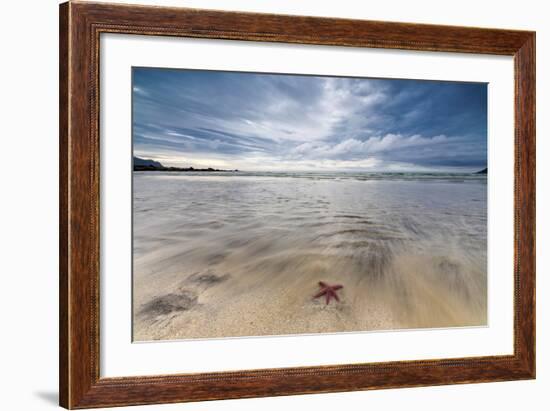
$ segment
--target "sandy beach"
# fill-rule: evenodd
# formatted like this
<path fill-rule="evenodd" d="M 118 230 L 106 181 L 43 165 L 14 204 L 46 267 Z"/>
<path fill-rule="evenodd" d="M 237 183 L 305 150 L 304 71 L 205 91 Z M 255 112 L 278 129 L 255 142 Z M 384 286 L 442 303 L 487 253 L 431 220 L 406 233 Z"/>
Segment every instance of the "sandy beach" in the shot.
<path fill-rule="evenodd" d="M 135 341 L 319 333 L 485 325 L 487 304 L 486 262 L 486 176 L 332 175 L 241 174 L 160 173 L 140 172 L 134 174 L 134 203 L 133 328 Z M 344 285 L 338 292 L 339 301 L 312 298 L 319 290 L 318 281 Z"/>

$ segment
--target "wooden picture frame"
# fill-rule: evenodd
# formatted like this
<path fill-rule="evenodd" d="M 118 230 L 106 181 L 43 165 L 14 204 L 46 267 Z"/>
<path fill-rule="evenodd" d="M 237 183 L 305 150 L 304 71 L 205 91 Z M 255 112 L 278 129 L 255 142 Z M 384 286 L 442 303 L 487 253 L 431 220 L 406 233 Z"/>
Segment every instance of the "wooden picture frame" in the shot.
<path fill-rule="evenodd" d="M 193 9 L 69 2 L 60 5 L 60 331 L 60 405 L 67 408 L 84 408 L 330 392 L 528 379 L 535 378 L 535 32 L 413 24 L 199 10 Z M 515 76 L 515 130 L 514 355 L 324 366 L 169 375 L 148 377 L 100 378 L 99 365 L 99 244 L 99 53 L 101 33 L 110 33 L 240 40 L 446 52 L 476 53 L 513 56 Z"/>

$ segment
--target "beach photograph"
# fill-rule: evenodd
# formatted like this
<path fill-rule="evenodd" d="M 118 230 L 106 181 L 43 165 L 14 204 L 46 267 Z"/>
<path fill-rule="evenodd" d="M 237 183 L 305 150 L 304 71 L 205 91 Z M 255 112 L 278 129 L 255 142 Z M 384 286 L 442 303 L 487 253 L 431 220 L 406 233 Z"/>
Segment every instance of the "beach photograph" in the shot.
<path fill-rule="evenodd" d="M 207 338 L 247 337 L 487 326 L 487 83 L 194 70 L 144 67 L 132 67 L 132 245 L 132 329 L 134 342 Z"/>

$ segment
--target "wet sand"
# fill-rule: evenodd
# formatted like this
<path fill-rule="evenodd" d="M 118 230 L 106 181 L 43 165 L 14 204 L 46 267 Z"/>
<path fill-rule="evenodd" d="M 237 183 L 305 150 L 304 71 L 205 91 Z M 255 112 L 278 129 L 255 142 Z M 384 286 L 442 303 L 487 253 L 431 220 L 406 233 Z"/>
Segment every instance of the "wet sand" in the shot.
<path fill-rule="evenodd" d="M 135 341 L 198 338 L 208 338 L 466 326 L 486 325 L 487 293 L 486 272 L 486 178 L 361 178 L 357 176 L 291 176 L 205 175 L 136 173 L 134 177 L 134 215 L 133 328 Z M 344 285 L 338 292 L 341 302 L 311 298 L 319 290 L 318 281 Z"/>

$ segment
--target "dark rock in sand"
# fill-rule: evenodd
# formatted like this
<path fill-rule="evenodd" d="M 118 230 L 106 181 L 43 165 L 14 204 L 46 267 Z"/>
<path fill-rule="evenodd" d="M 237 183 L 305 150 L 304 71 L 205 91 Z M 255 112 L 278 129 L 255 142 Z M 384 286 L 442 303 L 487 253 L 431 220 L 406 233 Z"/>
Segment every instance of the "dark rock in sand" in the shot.
<path fill-rule="evenodd" d="M 197 304 L 198 299 L 195 293 L 183 289 L 180 293 L 176 294 L 172 293 L 157 297 L 145 304 L 141 310 L 141 314 L 153 317 L 161 315 L 166 315 L 175 312 L 187 311 Z"/>
<path fill-rule="evenodd" d="M 194 274 L 189 277 L 190 282 L 202 285 L 211 286 L 223 282 L 229 278 L 229 274 L 222 275 L 218 275 L 212 272 L 206 271 L 208 272 L 199 272 Z"/>

